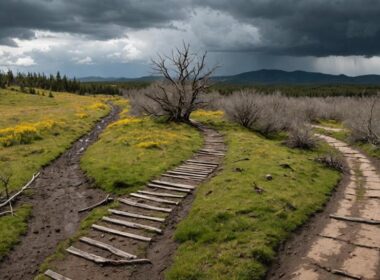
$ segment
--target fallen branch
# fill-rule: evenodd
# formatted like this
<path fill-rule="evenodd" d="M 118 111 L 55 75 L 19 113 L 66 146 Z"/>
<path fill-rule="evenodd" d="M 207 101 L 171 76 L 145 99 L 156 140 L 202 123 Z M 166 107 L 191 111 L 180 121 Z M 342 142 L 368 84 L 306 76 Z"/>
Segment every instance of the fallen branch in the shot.
<path fill-rule="evenodd" d="M 94 209 L 95 208 L 102 205 L 114 200 L 114 199 L 109 196 L 111 195 L 107 195 L 106 198 L 99 202 L 86 208 L 85 208 L 78 210 L 79 213 L 82 212 Z"/>
<path fill-rule="evenodd" d="M 40 174 L 40 172 L 39 172 L 35 174 L 34 174 L 31 180 L 16 193 L 13 195 L 8 199 L 4 202 L 0 204 L 0 208 L 1 208 L 9 204 L 14 199 L 29 187 Z"/>
<path fill-rule="evenodd" d="M 340 238 L 326 235 L 320 234 L 317 235 L 324 238 L 325 238 L 334 240 L 344 242 L 351 245 L 360 247 L 369 249 L 373 249 L 379 251 L 380 251 L 380 247 L 373 246 L 361 244 L 353 242 L 349 240 L 347 240 Z"/>
<path fill-rule="evenodd" d="M 5 211 L 0 213 L 0 217 L 3 216 L 10 214 L 14 214 L 13 213 L 12 211 Z"/>
<path fill-rule="evenodd" d="M 330 218 L 331 218 L 339 220 L 354 222 L 369 224 L 376 225 L 380 225 L 380 221 L 378 220 L 376 220 L 366 219 L 358 217 L 352 217 L 342 216 L 330 214 Z"/>
<path fill-rule="evenodd" d="M 317 263 L 312 263 L 319 268 L 324 270 L 328 272 L 333 274 L 347 277 L 352 279 L 361 280 L 362 278 L 361 276 L 348 273 L 348 272 L 342 270 L 334 269 L 331 268 Z"/>

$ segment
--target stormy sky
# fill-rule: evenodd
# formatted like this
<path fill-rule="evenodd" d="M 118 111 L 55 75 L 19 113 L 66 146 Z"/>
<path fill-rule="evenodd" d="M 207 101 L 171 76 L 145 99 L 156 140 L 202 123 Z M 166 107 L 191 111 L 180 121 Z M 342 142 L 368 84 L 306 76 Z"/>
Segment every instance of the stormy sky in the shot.
<path fill-rule="evenodd" d="M 317 71 L 326 73 L 355 75 L 366 74 L 380 74 L 380 1 L 376 0 L 0 0 L 0 70 L 34 71 L 52 73 L 58 70 L 71 76 L 80 77 L 94 75 L 107 77 L 114 76 L 134 77 L 151 74 L 149 59 L 160 53 L 166 53 L 184 41 L 190 43 L 194 51 L 208 51 L 208 61 L 211 66 L 216 64 L 220 65 L 218 74 L 234 74 L 246 71 L 261 69 L 275 69 Z"/>

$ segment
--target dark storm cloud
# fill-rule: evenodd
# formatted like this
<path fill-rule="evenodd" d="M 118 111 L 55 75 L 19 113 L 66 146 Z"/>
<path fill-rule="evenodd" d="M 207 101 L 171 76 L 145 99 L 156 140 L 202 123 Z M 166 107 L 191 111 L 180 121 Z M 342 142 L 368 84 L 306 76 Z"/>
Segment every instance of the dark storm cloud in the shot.
<path fill-rule="evenodd" d="M 243 45 L 236 41 L 223 43 L 227 38 L 220 32 L 221 41 L 215 40 L 215 29 L 210 27 L 197 39 L 204 43 L 207 48 L 218 51 L 248 51 L 273 55 L 306 56 L 353 55 L 374 56 L 380 53 L 380 0 L 375 0 L 0 0 L 0 45 L 15 45 L 11 38 L 33 38 L 35 29 L 82 34 L 97 39 L 106 39 L 120 37 L 129 29 L 141 29 L 153 27 L 162 27 L 173 28 L 172 21 L 178 20 L 186 23 L 196 9 L 207 9 L 229 15 L 239 22 L 257 27 L 261 39 L 246 43 L 247 38 L 242 38 Z M 207 40 L 207 35 L 214 40 Z M 217 42 L 214 46 L 209 42 Z"/>
<path fill-rule="evenodd" d="M 106 39 L 118 37 L 126 31 L 126 28 L 135 28 L 139 29 L 153 27 L 168 27 L 173 20 L 181 19 L 185 19 L 188 14 L 185 10 L 188 6 L 175 0 L 166 0 L 162 1 L 150 0 L 141 1 L 133 0 L 2 0 L 0 3 L 0 44 L 8 43 L 10 45 L 14 44 L 10 38 L 30 38 L 34 36 L 33 29 L 73 33 L 88 35 L 97 39 Z"/>
<path fill-rule="evenodd" d="M 375 0 L 259 0 L 196 0 L 198 5 L 231 14 L 238 20 L 250 23 L 259 28 L 263 43 L 259 46 L 253 45 L 249 50 L 272 54 L 304 56 L 355 55 L 373 56 L 380 54 L 380 1 Z"/>

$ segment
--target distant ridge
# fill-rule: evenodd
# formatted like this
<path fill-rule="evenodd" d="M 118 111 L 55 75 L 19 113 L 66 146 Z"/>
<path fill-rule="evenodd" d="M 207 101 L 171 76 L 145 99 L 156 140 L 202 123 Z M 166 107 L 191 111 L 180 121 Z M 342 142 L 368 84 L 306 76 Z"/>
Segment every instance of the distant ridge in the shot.
<path fill-rule="evenodd" d="M 270 70 L 262 69 L 264 70 L 252 71 L 230 76 L 216 76 L 212 78 L 214 81 L 227 84 L 246 85 L 321 85 L 336 84 L 359 85 L 380 85 L 380 75 L 365 75 L 352 77 L 345 75 L 333 75 L 314 72 L 298 71 L 294 71 L 290 72 L 281 70 Z M 148 82 L 160 79 L 158 76 L 144 76 L 146 77 L 134 78 L 119 78 L 87 77 L 81 78 L 78 80 L 85 82 L 124 82 L 133 81 Z"/>

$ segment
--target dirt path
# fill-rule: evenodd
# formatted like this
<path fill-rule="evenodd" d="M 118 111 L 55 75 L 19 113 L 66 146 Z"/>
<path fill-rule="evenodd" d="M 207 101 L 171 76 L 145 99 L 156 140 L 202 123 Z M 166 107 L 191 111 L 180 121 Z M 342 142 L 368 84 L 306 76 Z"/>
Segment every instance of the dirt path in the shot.
<path fill-rule="evenodd" d="M 69 253 L 64 260 L 57 261 L 52 264 L 52 270 L 70 279 L 77 280 L 90 280 L 110 279 L 114 280 L 139 279 L 164 279 L 164 272 L 170 265 L 177 246 L 173 236 L 177 223 L 186 216 L 193 200 L 196 186 L 207 180 L 216 173 L 224 156 L 225 146 L 222 136 L 212 129 L 199 125 L 205 140 L 204 147 L 200 150 L 189 160 L 162 175 L 158 180 L 154 180 L 139 192 L 122 197 L 124 200 L 114 212 L 104 220 L 97 222 L 94 226 L 99 228 L 92 228 L 86 237 L 99 242 L 104 246 L 113 246 L 113 253 L 81 241 L 75 242 L 72 247 L 83 251 L 81 257 Z M 105 265 L 101 266 L 83 255 L 83 252 L 95 255 L 107 260 L 117 260 L 128 259 L 120 256 L 120 249 L 122 254 L 132 254 L 138 259 L 148 259 L 150 263 L 142 264 L 113 266 Z M 166 214 L 162 209 L 150 210 L 141 208 L 142 205 L 125 205 L 125 200 L 134 203 L 143 204 L 166 209 Z M 119 236 L 121 234 L 133 234 L 143 238 L 151 238 L 151 240 L 138 240 L 134 237 Z M 151 220 L 141 217 L 130 217 L 131 213 L 150 217 L 157 220 Z M 133 228 L 137 225 L 154 227 L 149 229 L 143 229 Z M 119 234 L 105 232 L 103 228 L 119 231 Z M 167 201 L 153 201 L 157 199 L 162 199 Z"/>
<path fill-rule="evenodd" d="M 346 143 L 324 135 L 317 135 L 322 139 L 326 141 L 337 149 L 344 155 L 349 169 L 349 173 L 342 182 L 323 212 L 319 214 L 290 240 L 285 245 L 276 264 L 272 268 L 268 275 L 267 279 L 297 279 L 301 280 L 354 279 L 379 280 L 380 276 L 380 175 L 374 164 L 362 153 L 350 147 Z M 353 218 L 363 219 L 371 223 L 378 223 L 377 225 L 363 222 L 355 222 L 339 218 Z M 334 219 L 330 214 L 337 215 Z"/>
<path fill-rule="evenodd" d="M 45 259 L 55 251 L 56 247 L 59 242 L 68 238 L 77 230 L 81 219 L 78 210 L 94 202 L 104 198 L 104 194 L 99 189 L 91 188 L 91 184 L 79 166 L 80 157 L 87 147 L 97 140 L 98 136 L 109 123 L 117 119 L 119 111 L 116 107 L 112 107 L 110 114 L 97 123 L 91 132 L 75 142 L 71 148 L 65 152 L 48 166 L 42 169 L 39 177 L 31 186 L 32 192 L 32 196 L 25 196 L 19 201 L 22 203 L 29 203 L 33 205 L 32 216 L 28 223 L 28 230 L 26 235 L 22 238 L 21 243 L 16 246 L 0 264 L 0 278 L 3 280 L 9 279 L 16 280 L 23 280 L 32 279 L 37 274 L 39 266 Z"/>

